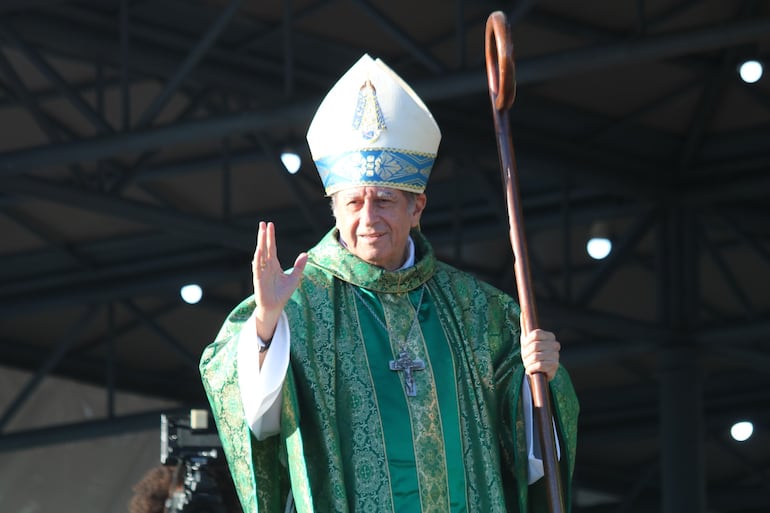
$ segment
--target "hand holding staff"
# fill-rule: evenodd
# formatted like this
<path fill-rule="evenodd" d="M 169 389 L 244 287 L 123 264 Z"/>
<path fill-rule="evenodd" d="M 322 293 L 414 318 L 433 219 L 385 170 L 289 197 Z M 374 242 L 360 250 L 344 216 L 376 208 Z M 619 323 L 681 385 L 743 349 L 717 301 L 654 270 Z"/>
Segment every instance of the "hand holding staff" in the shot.
<path fill-rule="evenodd" d="M 491 14 L 487 20 L 485 53 L 489 90 L 498 147 L 501 170 L 505 189 L 510 231 L 510 236 L 514 257 L 514 268 L 521 311 L 522 330 L 524 336 L 539 328 L 538 323 L 528 261 L 521 206 L 518 195 L 518 178 L 509 126 L 508 112 L 515 98 L 515 72 L 512 45 L 505 13 L 498 11 Z M 546 375 L 539 372 L 529 376 L 532 391 L 536 424 L 541 445 L 549 508 L 552 513 L 561 513 L 565 511 L 559 468 L 556 454 L 549 392 Z"/>

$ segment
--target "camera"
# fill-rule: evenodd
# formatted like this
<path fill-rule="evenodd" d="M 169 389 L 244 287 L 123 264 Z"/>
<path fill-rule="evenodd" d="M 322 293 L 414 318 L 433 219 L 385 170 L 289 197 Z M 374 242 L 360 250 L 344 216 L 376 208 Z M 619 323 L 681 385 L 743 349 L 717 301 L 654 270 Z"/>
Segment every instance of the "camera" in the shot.
<path fill-rule="evenodd" d="M 228 513 L 222 494 L 223 490 L 219 477 L 227 474 L 226 464 L 222 455 L 221 444 L 215 426 L 209 424 L 209 416 L 207 410 L 191 410 L 189 415 L 181 415 L 161 414 L 161 442 L 160 461 L 163 465 L 176 466 L 174 483 L 166 501 L 166 512 L 171 513 Z"/>

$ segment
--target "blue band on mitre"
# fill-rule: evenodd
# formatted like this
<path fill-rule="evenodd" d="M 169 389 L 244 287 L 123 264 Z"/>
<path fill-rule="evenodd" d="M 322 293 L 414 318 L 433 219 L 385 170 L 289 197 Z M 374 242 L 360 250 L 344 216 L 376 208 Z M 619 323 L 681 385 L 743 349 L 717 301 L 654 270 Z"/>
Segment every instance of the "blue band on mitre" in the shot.
<path fill-rule="evenodd" d="M 389 187 L 422 194 L 425 189 L 436 155 L 385 148 L 372 150 L 360 150 L 325 157 L 314 160 L 327 195 L 331 195 L 339 190 L 353 186 L 371 185 Z"/>

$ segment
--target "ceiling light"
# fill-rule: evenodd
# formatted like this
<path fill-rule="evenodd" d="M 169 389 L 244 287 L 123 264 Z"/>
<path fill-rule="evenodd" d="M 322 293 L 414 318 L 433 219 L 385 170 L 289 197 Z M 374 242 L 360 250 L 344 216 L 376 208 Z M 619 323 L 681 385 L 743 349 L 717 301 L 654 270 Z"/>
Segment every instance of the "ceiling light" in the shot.
<path fill-rule="evenodd" d="M 291 174 L 297 173 L 301 166 L 301 158 L 295 151 L 287 150 L 282 152 L 280 157 L 283 164 L 287 171 Z"/>
<path fill-rule="evenodd" d="M 739 74 L 742 80 L 747 83 L 755 83 L 763 76 L 763 66 L 758 60 L 748 60 L 739 65 Z"/>
<path fill-rule="evenodd" d="M 746 421 L 741 421 L 736 423 L 731 427 L 730 432 L 734 440 L 741 442 L 748 440 L 752 436 L 753 432 L 753 423 Z"/>
<path fill-rule="evenodd" d="M 182 298 L 186 303 L 191 304 L 196 304 L 201 300 L 202 296 L 202 290 L 200 286 L 196 284 L 190 284 L 183 286 L 180 290 L 180 294 Z"/>
<path fill-rule="evenodd" d="M 612 247 L 612 242 L 609 236 L 609 231 L 606 224 L 601 222 L 595 222 L 590 229 L 590 237 L 586 245 L 586 250 L 589 256 L 597 261 L 605 258 L 611 253 Z"/>

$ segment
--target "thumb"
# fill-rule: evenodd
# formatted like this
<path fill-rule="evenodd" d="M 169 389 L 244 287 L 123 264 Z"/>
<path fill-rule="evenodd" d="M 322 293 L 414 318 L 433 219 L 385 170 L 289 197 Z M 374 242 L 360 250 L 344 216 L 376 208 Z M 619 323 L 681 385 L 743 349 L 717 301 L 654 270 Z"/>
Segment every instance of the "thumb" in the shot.
<path fill-rule="evenodd" d="M 301 278 L 308 260 L 308 256 L 306 252 L 303 252 L 298 255 L 296 259 L 292 270 L 290 273 L 290 277 L 298 284 Z"/>

